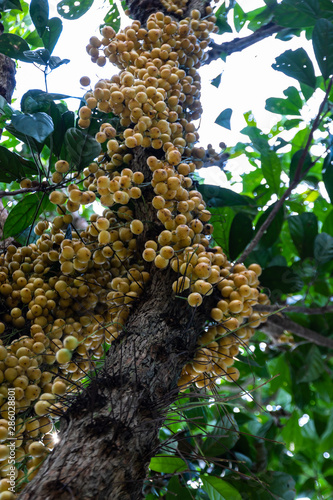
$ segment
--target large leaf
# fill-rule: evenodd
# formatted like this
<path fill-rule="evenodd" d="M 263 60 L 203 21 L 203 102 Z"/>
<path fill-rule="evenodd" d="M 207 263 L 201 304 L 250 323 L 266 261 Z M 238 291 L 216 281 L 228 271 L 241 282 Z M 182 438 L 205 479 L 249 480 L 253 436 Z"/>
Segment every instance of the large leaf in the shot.
<path fill-rule="evenodd" d="M 278 156 L 275 151 L 269 150 L 264 150 L 261 154 L 261 168 L 264 176 L 269 186 L 273 189 L 276 194 L 278 194 L 280 189 L 280 178 L 282 167 Z"/>
<path fill-rule="evenodd" d="M 203 483 L 203 488 L 207 493 L 210 500 L 241 500 L 242 498 L 239 492 L 235 488 L 219 477 L 209 476 L 201 476 L 200 478 Z"/>
<path fill-rule="evenodd" d="M 28 171 L 30 173 L 36 173 L 36 166 L 31 162 L 22 158 L 17 154 L 8 150 L 8 149 L 0 145 L 0 182 L 9 183 L 13 181 L 22 179 L 22 178 L 26 177 Z"/>
<path fill-rule="evenodd" d="M 10 210 L 3 229 L 3 237 L 5 238 L 18 235 L 28 227 L 32 225 L 36 219 L 45 209 L 45 208 L 49 203 L 48 196 L 41 193 L 36 193 L 32 194 L 28 194 L 23 198 Z"/>
<path fill-rule="evenodd" d="M 265 109 L 269 111 L 283 115 L 300 115 L 300 109 L 302 108 L 303 104 L 302 100 L 297 89 L 291 86 L 284 90 L 284 94 L 288 99 L 278 98 L 267 98 L 266 103 Z"/>
<path fill-rule="evenodd" d="M 19 114 L 12 117 L 12 124 L 18 132 L 24 134 L 33 138 L 37 141 L 41 143 L 53 132 L 54 128 L 52 120 L 50 116 L 43 112 L 39 112 L 32 114 Z"/>
<path fill-rule="evenodd" d="M 293 154 L 290 165 L 290 169 L 289 173 L 290 181 L 293 181 L 301 158 L 305 150 L 301 149 L 300 149 Z M 301 168 L 300 175 L 301 176 L 307 171 L 308 171 L 311 165 L 312 160 L 310 154 L 307 152 L 304 159 L 303 164 Z"/>
<path fill-rule="evenodd" d="M 226 108 L 225 110 L 221 112 L 217 118 L 216 117 L 215 123 L 225 128 L 230 130 L 231 128 L 230 121 L 232 113 L 232 109 L 230 108 Z"/>
<path fill-rule="evenodd" d="M 64 142 L 68 158 L 76 167 L 79 172 L 88 165 L 92 160 L 96 158 L 101 150 L 101 146 L 95 139 L 76 128 L 71 128 L 66 131 Z"/>
<path fill-rule="evenodd" d="M 283 293 L 294 293 L 298 291 L 302 288 L 303 284 L 302 280 L 299 277 L 292 269 L 286 266 L 272 266 L 263 270 L 263 271 L 260 277 L 260 282 L 262 286 L 269 288 L 271 292 L 274 296 L 279 297 Z"/>
<path fill-rule="evenodd" d="M 307 257 L 313 257 L 314 247 L 314 241 L 318 233 L 318 221 L 315 213 L 305 212 L 299 215 L 288 217 L 288 222 L 290 234 L 297 251 L 302 259 L 305 259 Z"/>
<path fill-rule="evenodd" d="M 167 456 L 161 456 L 153 457 L 150 462 L 149 467 L 152 471 L 158 472 L 171 473 L 180 472 L 188 469 L 187 464 L 180 458 L 173 456 L 165 455 Z"/>
<path fill-rule="evenodd" d="M 46 27 L 48 23 L 49 10 L 48 1 L 46 0 L 31 0 L 30 7 L 30 14 L 32 21 L 35 26 L 38 33 L 41 38 L 44 33 Z"/>
<path fill-rule="evenodd" d="M 266 150 L 270 148 L 268 143 L 269 137 L 263 133 L 260 129 L 255 126 L 250 125 L 241 130 L 241 133 L 249 136 L 253 145 L 253 146 L 257 151 L 261 152 Z"/>
<path fill-rule="evenodd" d="M 323 264 L 328 262 L 333 261 L 333 237 L 325 233 L 321 233 L 316 236 L 314 244 L 314 256 L 318 263 Z"/>
<path fill-rule="evenodd" d="M 23 11 L 22 10 L 20 0 L 1 0 L 0 3 L 0 11 L 2 12 L 14 9 Z"/>
<path fill-rule="evenodd" d="M 197 186 L 198 191 L 200 191 L 209 206 L 217 207 L 228 206 L 235 206 L 248 205 L 249 203 L 248 199 L 228 189 L 206 184 Z"/>
<path fill-rule="evenodd" d="M 297 382 L 301 383 L 304 382 L 312 382 L 318 379 L 323 372 L 324 368 L 322 356 L 317 346 L 312 345 L 304 361 L 304 365 L 300 369 L 297 374 Z"/>
<path fill-rule="evenodd" d="M 57 5 L 57 10 L 60 15 L 66 19 L 73 20 L 78 19 L 88 11 L 92 5 L 94 0 L 83 0 L 79 1 L 73 0 L 61 0 Z"/>
<path fill-rule="evenodd" d="M 178 476 L 173 476 L 170 480 L 168 484 L 168 491 L 166 495 L 166 500 L 193 500 L 193 497 L 188 488 L 181 486 Z M 155 495 L 153 499 L 156 499 Z"/>
<path fill-rule="evenodd" d="M 1 53 L 11 58 L 23 61 L 24 62 L 32 62 L 24 54 L 25 51 L 29 51 L 30 48 L 28 44 L 24 39 L 19 36 L 15 34 L 7 33 L 3 33 L 0 37 L 0 53 Z"/>
<path fill-rule="evenodd" d="M 282 227 L 284 220 L 284 211 L 283 207 L 281 207 L 268 227 L 260 241 L 263 246 L 268 247 L 272 246 L 279 237 Z M 265 211 L 260 217 L 256 224 L 255 231 L 257 232 L 272 211 L 275 204 L 273 204 L 267 209 Z"/>
<path fill-rule="evenodd" d="M 315 89 L 316 83 L 316 79 L 314 71 L 313 65 L 309 57 L 303 48 L 299 48 L 294 51 L 288 50 L 276 58 L 276 62 L 272 66 L 274 69 L 283 73 L 288 76 L 292 77 L 305 84 Z"/>
<path fill-rule="evenodd" d="M 253 234 L 252 222 L 249 216 L 241 212 L 239 212 L 234 218 L 231 225 L 229 236 L 229 256 L 231 260 L 235 260 L 238 256 L 245 248 L 252 238 Z"/>
<path fill-rule="evenodd" d="M 325 19 L 319 19 L 316 23 L 313 32 L 312 37 L 312 41 L 316 59 L 322 74 L 325 80 L 329 78 L 333 73 L 333 24 Z"/>
<path fill-rule="evenodd" d="M 62 31 L 62 22 L 59 18 L 55 17 L 49 20 L 46 27 L 43 33 L 42 38 L 45 48 L 48 49 L 50 54 L 52 53 Z"/>
<path fill-rule="evenodd" d="M 201 447 L 201 449 L 204 455 L 208 460 L 211 458 L 223 455 L 229 450 L 234 447 L 239 438 L 239 434 L 238 433 L 239 429 L 236 421 L 232 416 L 227 416 L 229 417 L 224 417 L 217 422 L 207 438 L 204 441 Z"/>
<path fill-rule="evenodd" d="M 319 13 L 319 9 L 313 8 L 312 2 L 307 0 L 285 0 L 277 6 L 274 12 L 274 20 L 277 24 L 285 27 L 298 28 L 303 28 L 315 25 L 315 20 Z M 319 4 L 316 0 L 314 3 Z"/>
<path fill-rule="evenodd" d="M 331 210 L 325 219 L 322 228 L 322 232 L 328 233 L 331 236 L 333 236 L 333 210 Z"/>

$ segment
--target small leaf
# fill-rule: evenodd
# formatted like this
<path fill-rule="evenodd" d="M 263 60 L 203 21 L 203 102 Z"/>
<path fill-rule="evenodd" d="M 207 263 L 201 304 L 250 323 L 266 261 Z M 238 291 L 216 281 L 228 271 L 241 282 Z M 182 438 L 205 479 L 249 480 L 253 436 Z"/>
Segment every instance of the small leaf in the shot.
<path fill-rule="evenodd" d="M 294 244 L 301 258 L 304 259 L 308 257 L 313 257 L 314 247 L 314 241 L 318 233 L 318 221 L 316 215 L 312 213 L 305 212 L 296 216 L 292 216 L 288 218 L 288 222 L 290 234 Z"/>
<path fill-rule="evenodd" d="M 290 165 L 290 171 L 289 173 L 290 181 L 293 181 L 301 158 L 305 150 L 301 149 L 297 151 L 296 151 L 292 157 Z M 310 155 L 307 151 L 300 173 L 300 178 L 302 177 L 305 172 L 309 170 L 312 160 Z"/>
<path fill-rule="evenodd" d="M 75 128 L 71 128 L 66 131 L 64 139 L 64 143 L 66 148 L 66 152 L 70 161 L 75 164 L 77 170 L 80 171 L 88 165 L 101 151 L 101 147 L 99 143 L 93 138 L 80 130 Z"/>
<path fill-rule="evenodd" d="M 231 206 L 235 206 L 248 205 L 249 201 L 245 197 L 238 194 L 228 189 L 215 186 L 207 184 L 203 184 L 198 186 L 198 190 L 203 196 L 209 207 L 210 206 L 216 207 Z"/>
<path fill-rule="evenodd" d="M 51 56 L 49 62 L 49 66 L 52 70 L 64 64 L 67 64 L 71 61 L 68 59 L 62 59 L 58 57 L 54 56 Z"/>
<path fill-rule="evenodd" d="M 231 108 L 227 108 L 223 111 L 222 111 L 216 119 L 215 122 L 216 123 L 222 127 L 223 127 L 230 130 L 231 129 L 230 122 L 231 117 L 232 113 L 232 109 Z"/>
<path fill-rule="evenodd" d="M 201 448 L 205 457 L 212 457 L 224 455 L 228 450 L 232 449 L 239 439 L 239 429 L 236 420 L 231 416 L 221 418 L 217 421 L 213 429 L 209 434 L 202 444 Z"/>
<path fill-rule="evenodd" d="M 156 472 L 172 473 L 184 471 L 188 469 L 187 464 L 180 458 L 174 456 L 170 456 L 161 456 L 153 457 L 150 462 L 149 467 L 152 470 Z"/>
<path fill-rule="evenodd" d="M 10 211 L 4 225 L 3 232 L 3 237 L 5 238 L 18 235 L 29 226 L 34 223 L 34 220 L 42 213 L 49 202 L 48 197 L 41 193 L 36 193 L 32 194 L 28 194 L 17 203 Z"/>
<path fill-rule="evenodd" d="M 333 73 L 333 24 L 326 19 L 319 19 L 316 23 L 312 35 L 312 40 L 315 56 L 323 77 L 326 81 Z"/>
<path fill-rule="evenodd" d="M 50 55 L 49 51 L 46 49 L 38 49 L 34 51 L 28 50 L 29 51 L 24 51 L 24 56 L 31 62 L 46 66 L 48 63 Z"/>
<path fill-rule="evenodd" d="M 219 74 L 219 75 L 210 81 L 211 84 L 217 88 L 218 88 L 221 82 L 222 73 Z"/>
<path fill-rule="evenodd" d="M 234 7 L 234 23 L 237 33 L 241 30 L 245 23 L 247 19 L 247 15 L 246 14 L 239 4 L 236 3 Z"/>
<path fill-rule="evenodd" d="M 23 61 L 24 62 L 33 62 L 27 58 L 24 54 L 25 51 L 29 51 L 30 48 L 28 44 L 24 39 L 17 35 L 9 33 L 3 33 L 0 37 L 0 53 L 1 53 L 11 58 Z"/>
<path fill-rule="evenodd" d="M 42 37 L 46 26 L 48 22 L 49 11 L 48 0 L 31 0 L 30 7 L 30 14 L 32 21 L 35 26 L 38 33 L 40 37 Z"/>
<path fill-rule="evenodd" d="M 314 242 L 314 256 L 318 263 L 324 264 L 333 260 L 333 237 L 328 234 L 323 232 L 317 235 Z"/>
<path fill-rule="evenodd" d="M 231 260 L 235 260 L 238 256 L 245 248 L 252 238 L 253 234 L 252 222 L 250 218 L 245 214 L 240 211 L 234 218 L 231 225 L 229 236 L 229 256 Z"/>
<path fill-rule="evenodd" d="M 63 25 L 62 27 L 62 22 L 59 18 L 55 17 L 50 19 L 45 27 L 42 37 L 43 42 L 44 46 L 48 50 L 51 55 L 62 31 Z"/>
<path fill-rule="evenodd" d="M 303 106 L 303 102 L 300 96 L 299 92 L 296 88 L 291 86 L 287 88 L 284 92 L 284 94 L 288 99 L 276 98 L 270 98 L 266 100 L 266 104 L 265 108 L 269 111 L 283 115 L 300 115 L 300 110 Z"/>
<path fill-rule="evenodd" d="M 262 172 L 269 186 L 273 189 L 276 194 L 278 194 L 280 189 L 280 178 L 282 167 L 278 156 L 275 151 L 269 150 L 264 150 L 261 154 L 261 166 Z"/>
<path fill-rule="evenodd" d="M 22 133 L 33 138 L 38 142 L 42 143 L 54 130 L 54 126 L 52 120 L 50 116 L 43 112 L 38 112 L 34 114 L 21 114 L 13 116 L 12 120 L 12 124 L 18 132 Z"/>
<path fill-rule="evenodd" d="M 73 20 L 78 19 L 88 11 L 92 5 L 94 0 L 78 0 L 80 1 L 72 0 L 61 0 L 57 6 L 57 10 L 60 15 L 66 19 Z"/>
<path fill-rule="evenodd" d="M 109 2 L 111 3 L 111 7 L 110 9 L 104 18 L 104 22 L 103 22 L 102 26 L 106 25 L 110 26 L 117 32 L 119 31 L 120 27 L 120 14 L 117 5 L 113 2 Z"/>
<path fill-rule="evenodd" d="M 208 495 L 210 500 L 241 500 L 242 498 L 239 492 L 235 488 L 219 477 L 209 476 L 199 476 L 203 483 L 203 487 L 204 491 L 206 491 Z"/>
<path fill-rule="evenodd" d="M 274 70 L 280 71 L 287 75 L 296 79 L 300 82 L 305 84 L 315 89 L 316 83 L 316 79 L 314 71 L 313 65 L 308 55 L 303 48 L 299 48 L 294 51 L 288 50 L 276 58 L 276 62 L 272 66 Z"/>

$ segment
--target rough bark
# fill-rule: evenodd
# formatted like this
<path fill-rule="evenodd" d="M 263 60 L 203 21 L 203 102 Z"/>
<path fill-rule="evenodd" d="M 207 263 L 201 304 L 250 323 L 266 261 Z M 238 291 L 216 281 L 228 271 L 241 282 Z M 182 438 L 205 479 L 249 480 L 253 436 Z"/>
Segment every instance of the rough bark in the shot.
<path fill-rule="evenodd" d="M 10 103 L 15 86 L 16 82 L 15 81 L 15 75 L 16 71 L 15 66 L 15 62 L 6 56 L 0 53 L 0 94 Z"/>

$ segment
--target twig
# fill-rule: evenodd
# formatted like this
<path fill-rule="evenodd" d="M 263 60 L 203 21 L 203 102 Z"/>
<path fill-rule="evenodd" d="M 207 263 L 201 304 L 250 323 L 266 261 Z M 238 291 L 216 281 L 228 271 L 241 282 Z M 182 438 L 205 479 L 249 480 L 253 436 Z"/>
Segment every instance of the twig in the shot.
<path fill-rule="evenodd" d="M 43 186 L 35 186 L 37 187 L 23 188 L 12 191 L 0 191 L 0 199 L 4 197 L 10 196 L 14 196 L 20 194 L 24 194 L 30 192 L 37 192 L 50 190 L 47 187 Z"/>
<path fill-rule="evenodd" d="M 280 329 L 286 330 L 290 331 L 296 335 L 309 341 L 320 346 L 323 346 L 328 348 L 333 349 L 333 339 L 326 337 L 295 322 L 285 317 L 281 317 L 271 316 L 264 325 L 266 331 L 269 327 L 271 325 Z"/>
<path fill-rule="evenodd" d="M 250 254 L 257 245 L 268 228 L 274 219 L 277 213 L 283 205 L 284 201 L 288 198 L 292 191 L 299 183 L 306 174 L 312 165 L 309 168 L 302 172 L 302 170 L 306 156 L 310 148 L 314 133 L 318 126 L 321 119 L 321 114 L 327 101 L 330 92 L 332 87 L 333 81 L 332 79 L 330 79 L 324 98 L 320 106 L 316 117 L 311 128 L 309 136 L 298 163 L 294 178 L 287 189 L 276 203 L 264 222 L 248 246 L 237 260 L 236 263 L 243 262 Z"/>
<path fill-rule="evenodd" d="M 250 46 L 286 28 L 284 28 L 273 23 L 268 23 L 267 25 L 263 26 L 250 35 L 242 38 L 238 37 L 229 42 L 225 42 L 221 44 L 215 42 L 211 42 L 210 45 L 211 50 L 208 52 L 208 56 L 205 62 L 205 64 L 209 63 L 213 60 L 218 59 L 222 54 L 226 55 L 230 55 L 235 52 L 241 51 Z"/>
<path fill-rule="evenodd" d="M 299 306 L 277 305 L 263 305 L 259 304 L 254 306 L 253 305 L 253 310 L 259 312 L 270 312 L 281 311 L 282 308 L 284 313 L 301 313 L 309 315 L 316 315 L 328 313 L 333 312 L 333 305 L 329 305 L 321 307 L 315 308 L 310 308 Z"/>

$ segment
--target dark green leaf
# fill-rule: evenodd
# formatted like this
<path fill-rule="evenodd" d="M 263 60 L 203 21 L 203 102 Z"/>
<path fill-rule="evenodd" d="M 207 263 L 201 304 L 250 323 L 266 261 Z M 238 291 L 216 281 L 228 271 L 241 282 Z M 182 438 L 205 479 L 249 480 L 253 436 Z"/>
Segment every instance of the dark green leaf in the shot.
<path fill-rule="evenodd" d="M 57 6 L 57 10 L 60 15 L 66 19 L 73 20 L 78 19 L 88 11 L 92 5 L 94 0 L 82 0 L 78 1 L 74 0 L 61 0 Z"/>
<path fill-rule="evenodd" d="M 9 124 L 10 125 L 6 125 L 6 130 L 12 135 L 20 141 L 21 141 L 26 144 L 34 150 L 40 153 L 41 152 L 43 148 L 43 144 L 40 143 L 31 137 L 23 133 L 17 131 L 13 125 Z"/>
<path fill-rule="evenodd" d="M 216 26 L 217 24 L 219 30 L 217 34 L 222 34 L 228 32 L 232 33 L 232 29 L 228 23 L 226 18 L 227 14 L 225 4 L 222 4 L 217 11 L 215 15 L 216 15 L 217 20 L 216 21 Z"/>
<path fill-rule="evenodd" d="M 268 138 L 269 140 L 268 136 L 263 133 L 260 129 L 255 126 L 248 126 L 241 130 L 242 135 L 243 134 L 248 135 L 252 142 L 253 146 L 257 151 L 261 152 L 265 150 L 269 149 Z"/>
<path fill-rule="evenodd" d="M 271 150 L 264 150 L 261 154 L 261 168 L 264 176 L 269 186 L 273 189 L 276 194 L 278 194 L 280 189 L 280 178 L 282 167 L 279 158 L 275 152 Z"/>
<path fill-rule="evenodd" d="M 88 165 L 99 154 L 101 150 L 101 146 L 95 139 L 78 129 L 74 128 L 71 128 L 66 131 L 64 141 L 68 158 L 76 167 L 77 170 L 80 171 Z"/>
<path fill-rule="evenodd" d="M 332 204 L 333 202 L 333 167 L 332 154 L 330 153 L 325 157 L 323 167 L 323 181 L 331 201 Z"/>
<path fill-rule="evenodd" d="M 297 151 L 296 151 L 292 157 L 290 165 L 290 171 L 289 173 L 290 181 L 293 181 L 301 158 L 305 150 L 301 149 Z M 298 178 L 301 178 L 303 173 L 308 170 L 312 162 L 310 154 L 307 152 L 304 159 L 303 164 L 301 168 L 300 175 Z"/>
<path fill-rule="evenodd" d="M 51 55 L 62 31 L 62 22 L 59 18 L 53 17 L 48 22 L 43 33 L 42 38 L 44 46 L 48 50 Z"/>
<path fill-rule="evenodd" d="M 36 141 L 41 143 L 53 132 L 54 128 L 52 120 L 50 116 L 42 112 L 38 112 L 34 114 L 22 114 L 16 115 L 12 117 L 12 124 L 18 132 L 22 133 L 35 139 Z"/>
<path fill-rule="evenodd" d="M 171 473 L 180 472 L 188 469 L 187 464 L 180 458 L 173 456 L 165 455 L 167 456 L 157 456 L 152 458 L 149 465 L 149 468 L 154 471 L 157 472 Z"/>
<path fill-rule="evenodd" d="M 236 3 L 234 9 L 234 24 L 237 32 L 239 32 L 245 24 L 247 17 L 244 11 L 238 3 Z"/>
<path fill-rule="evenodd" d="M 4 225 L 3 232 L 3 237 L 5 238 L 18 235 L 29 226 L 34 223 L 35 219 L 42 213 L 49 202 L 48 196 L 44 195 L 41 193 L 35 193 L 33 194 L 28 194 L 15 205 L 10 211 Z"/>
<path fill-rule="evenodd" d="M 238 194 L 228 189 L 206 184 L 198 186 L 198 191 L 200 191 L 209 206 L 217 207 L 228 206 L 235 206 L 248 205 L 249 201 L 245 197 Z"/>
<path fill-rule="evenodd" d="M 333 211 L 332 209 L 328 215 L 327 215 L 325 219 L 322 227 L 322 231 L 330 235 L 331 236 L 333 236 Z"/>
<path fill-rule="evenodd" d="M 16 180 L 19 180 L 25 177 L 23 167 L 21 161 L 20 163 L 19 155 L 8 150 L 7 148 L 0 146 L 0 182 L 9 183 Z"/>
<path fill-rule="evenodd" d="M 24 51 L 24 56 L 31 62 L 46 66 L 48 63 L 50 55 L 49 51 L 46 49 L 38 49 L 34 51 L 28 50 L 29 51 Z"/>
<path fill-rule="evenodd" d="M 293 478 L 288 474 L 283 472 L 277 471 L 269 471 L 259 477 L 263 483 L 268 485 L 268 488 L 262 491 L 260 496 L 260 498 L 258 494 L 258 500 L 268 499 L 272 498 L 272 494 L 277 496 L 275 498 L 280 500 L 294 500 L 296 492 L 295 489 L 295 482 Z M 267 494 L 267 489 L 268 489 L 269 493 L 269 497 Z"/>
<path fill-rule="evenodd" d="M 260 277 L 260 282 L 262 286 L 269 288 L 272 294 L 277 297 L 284 293 L 293 293 L 298 291 L 302 288 L 303 284 L 302 280 L 299 277 L 292 269 L 286 266 L 272 266 L 263 270 L 262 274 Z"/>
<path fill-rule="evenodd" d="M 0 115 L 2 120 L 4 121 L 12 116 L 13 112 L 13 110 L 6 100 L 1 94 L 0 97 Z"/>
<path fill-rule="evenodd" d="M 303 103 L 298 91 L 295 87 L 288 87 L 284 92 L 287 98 L 288 99 L 276 98 L 270 98 L 266 100 L 266 104 L 265 108 L 269 111 L 283 115 L 300 115 L 300 109 L 303 107 Z"/>
<path fill-rule="evenodd" d="M 297 374 L 297 382 L 301 383 L 304 382 L 312 382 L 315 380 L 317 380 L 324 370 L 324 366 L 322 356 L 317 346 L 312 345 L 304 361 L 304 365 L 300 369 Z"/>
<path fill-rule="evenodd" d="M 0 11 L 2 12 L 14 9 L 23 11 L 22 10 L 21 5 L 19 0 L 1 0 L 0 3 Z"/>
<path fill-rule="evenodd" d="M 324 264 L 333 260 L 333 237 L 325 233 L 321 233 L 316 236 L 314 244 L 314 256 L 318 263 Z"/>
<path fill-rule="evenodd" d="M 188 488 L 181 486 L 179 480 L 178 476 L 173 476 L 170 480 L 168 484 L 168 491 L 166 495 L 166 500 L 193 500 L 193 497 L 190 492 Z"/>
<path fill-rule="evenodd" d="M 68 59 L 62 59 L 58 57 L 54 56 L 51 56 L 49 62 L 49 66 L 52 70 L 64 64 L 67 64 L 71 61 Z"/>
<path fill-rule="evenodd" d="M 219 75 L 212 80 L 211 81 L 210 83 L 217 88 L 218 88 L 221 82 L 222 73 L 219 74 Z"/>
<path fill-rule="evenodd" d="M 31 0 L 30 7 L 30 14 L 32 21 L 35 26 L 38 33 L 40 37 L 42 37 L 48 22 L 49 11 L 48 0 Z"/>
<path fill-rule="evenodd" d="M 34 243 L 38 240 L 38 235 L 34 233 L 34 228 L 36 224 L 32 224 L 34 225 L 29 226 L 25 229 L 18 235 L 15 235 L 15 240 L 23 246 L 25 245 L 29 245 L 30 243 Z"/>
<path fill-rule="evenodd" d="M 209 476 L 200 476 L 201 481 L 202 480 L 203 484 L 202 488 L 206 491 L 208 495 L 210 500 L 241 500 L 242 498 L 239 492 L 235 488 L 219 477 Z"/>
<path fill-rule="evenodd" d="M 231 260 L 235 260 L 238 256 L 245 248 L 252 238 L 253 234 L 252 221 L 245 213 L 239 212 L 234 218 L 230 229 L 229 240 L 229 256 Z"/>
<path fill-rule="evenodd" d="M 230 415 L 221 419 L 217 421 L 213 429 L 209 434 L 209 435 L 204 441 L 201 447 L 204 455 L 209 459 L 208 457 L 212 457 L 224 455 L 227 451 L 233 448 L 239 438 L 239 434 L 238 433 L 239 429 L 237 423 L 234 418 Z"/>
<path fill-rule="evenodd" d="M 301 214 L 296 216 L 292 216 L 288 218 L 288 222 L 290 234 L 294 244 L 301 258 L 304 259 L 308 257 L 313 257 L 314 247 L 314 241 L 318 233 L 318 221 L 316 215 L 313 213 L 305 212 Z"/>
<path fill-rule="evenodd" d="M 111 3 L 111 7 L 110 9 L 104 18 L 104 22 L 102 26 L 106 25 L 110 26 L 117 32 L 119 31 L 120 27 L 120 14 L 118 8 L 116 4 L 112 2 L 109 3 Z"/>
<path fill-rule="evenodd" d="M 275 70 L 283 72 L 285 74 L 298 80 L 298 81 L 306 84 L 315 89 L 316 83 L 316 79 L 314 71 L 313 65 L 309 57 L 303 48 L 299 48 L 294 51 L 288 50 L 276 58 L 276 62 L 272 66 Z"/>
<path fill-rule="evenodd" d="M 333 24 L 325 19 L 319 19 L 316 23 L 312 35 L 312 41 L 315 54 L 317 62 L 321 71 L 322 75 L 325 80 L 329 78 L 333 73 Z"/>
<path fill-rule="evenodd" d="M 268 247 L 272 246 L 279 237 L 280 232 L 284 221 L 284 211 L 283 207 L 281 207 L 271 223 L 268 227 L 260 241 L 263 246 Z M 255 229 L 256 233 L 265 221 L 273 209 L 275 205 L 274 203 L 267 209 L 265 211 L 260 217 L 257 223 Z"/>
<path fill-rule="evenodd" d="M 27 58 L 24 54 L 25 51 L 29 51 L 30 48 L 28 44 L 24 39 L 17 35 L 9 33 L 3 33 L 0 37 L 0 53 L 1 53 L 11 58 L 19 60 L 26 62 L 33 62 Z"/>
<path fill-rule="evenodd" d="M 230 122 L 231 117 L 232 113 L 232 109 L 231 108 L 227 108 L 219 114 L 220 115 L 216 118 L 215 123 L 216 123 L 222 127 L 226 128 L 230 130 L 231 129 Z"/>
<path fill-rule="evenodd" d="M 303 6 L 307 7 L 307 2 L 303 0 L 285 0 L 279 4 L 275 10 L 274 15 L 274 19 L 277 24 L 282 26 L 296 28 L 303 28 L 315 25 L 315 17 L 310 9 L 302 9 Z"/>

